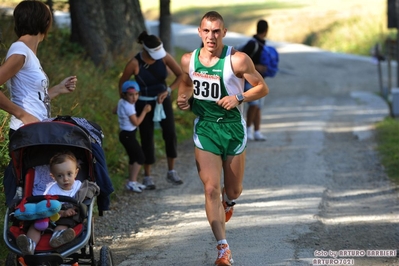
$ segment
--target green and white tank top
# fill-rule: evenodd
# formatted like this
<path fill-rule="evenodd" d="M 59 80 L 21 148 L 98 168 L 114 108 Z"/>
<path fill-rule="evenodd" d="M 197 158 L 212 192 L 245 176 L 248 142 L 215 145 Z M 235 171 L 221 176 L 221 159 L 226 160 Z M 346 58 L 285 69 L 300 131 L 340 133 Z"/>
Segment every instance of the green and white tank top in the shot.
<path fill-rule="evenodd" d="M 216 101 L 228 95 L 235 95 L 243 92 L 244 86 L 244 78 L 238 78 L 234 73 L 231 64 L 231 46 L 224 46 L 221 56 L 217 63 L 210 67 L 203 66 L 199 59 L 200 49 L 196 49 L 192 54 L 189 67 L 189 75 L 193 82 L 193 91 L 194 99 L 192 105 L 192 111 L 201 119 L 218 122 L 231 122 L 242 121 L 243 106 L 241 104 L 234 109 L 229 111 L 216 104 Z"/>

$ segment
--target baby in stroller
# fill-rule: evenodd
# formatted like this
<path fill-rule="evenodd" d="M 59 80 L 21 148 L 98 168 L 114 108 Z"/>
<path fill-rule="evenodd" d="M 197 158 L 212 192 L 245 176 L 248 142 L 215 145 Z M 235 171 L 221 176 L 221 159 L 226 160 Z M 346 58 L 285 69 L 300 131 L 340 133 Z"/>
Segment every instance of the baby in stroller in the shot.
<path fill-rule="evenodd" d="M 82 183 L 81 181 L 75 180 L 79 171 L 78 161 L 72 152 L 68 151 L 64 151 L 56 154 L 50 159 L 50 176 L 56 181 L 49 184 L 44 193 L 44 195 L 60 195 L 74 197 L 80 188 Z M 55 221 L 55 227 L 49 242 L 49 245 L 54 248 L 61 246 L 71 241 L 75 238 L 75 232 L 72 228 L 82 221 L 82 217 L 74 206 L 67 203 L 63 203 L 62 208 L 58 213 L 58 220 Z M 33 255 L 37 244 L 40 240 L 42 232 L 47 228 L 48 222 L 40 220 L 30 224 L 26 235 L 22 234 L 17 237 L 16 242 L 23 255 Z M 90 181 L 90 188 L 95 191 L 99 191 L 98 185 Z"/>
<path fill-rule="evenodd" d="M 3 236 L 4 241 L 10 251 L 7 257 L 6 265 L 45 265 L 49 266 L 70 265 L 110 265 L 112 258 L 111 250 L 106 246 L 102 246 L 100 250 L 100 259 L 98 263 L 94 252 L 94 219 L 93 214 L 94 206 L 97 202 L 99 217 L 102 210 L 107 210 L 106 205 L 97 200 L 102 192 L 105 200 L 112 191 L 112 186 L 105 185 L 109 180 L 109 176 L 95 170 L 102 167 L 100 157 L 96 157 L 93 152 L 96 146 L 101 151 L 101 146 L 96 143 L 85 128 L 60 118 L 59 120 L 33 123 L 20 127 L 10 138 L 9 150 L 12 161 L 12 181 L 16 187 L 14 198 L 9 201 L 4 223 Z"/>

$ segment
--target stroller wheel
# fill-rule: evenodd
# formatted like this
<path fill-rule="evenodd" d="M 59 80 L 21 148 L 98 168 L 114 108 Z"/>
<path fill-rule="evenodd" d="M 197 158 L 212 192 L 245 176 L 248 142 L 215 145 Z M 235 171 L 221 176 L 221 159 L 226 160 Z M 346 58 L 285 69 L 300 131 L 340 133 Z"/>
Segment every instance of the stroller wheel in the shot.
<path fill-rule="evenodd" d="M 99 266 L 111 266 L 113 265 L 112 254 L 110 248 L 107 246 L 103 246 L 100 251 L 100 259 L 98 265 Z"/>
<path fill-rule="evenodd" d="M 18 264 L 17 255 L 13 253 L 8 253 L 5 264 L 5 266 L 17 266 Z"/>

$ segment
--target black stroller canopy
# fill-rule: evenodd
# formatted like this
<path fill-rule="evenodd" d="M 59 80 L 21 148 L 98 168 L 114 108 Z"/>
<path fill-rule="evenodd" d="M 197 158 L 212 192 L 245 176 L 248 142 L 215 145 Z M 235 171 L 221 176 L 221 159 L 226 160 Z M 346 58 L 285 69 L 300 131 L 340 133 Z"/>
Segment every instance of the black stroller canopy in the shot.
<path fill-rule="evenodd" d="M 64 122 L 53 121 L 49 122 L 39 122 L 26 125 L 18 129 L 11 137 L 9 144 L 9 151 L 12 152 L 19 149 L 32 146 L 45 145 L 57 145 L 81 148 L 85 149 L 91 152 L 91 143 L 90 138 L 84 130 L 78 126 Z"/>
<path fill-rule="evenodd" d="M 17 180 L 23 177 L 24 170 L 40 165 L 48 164 L 53 155 L 65 149 L 72 151 L 78 159 L 88 162 L 92 160 L 92 150 L 91 139 L 87 133 L 80 127 L 70 123 L 58 121 L 51 121 L 47 122 L 39 122 L 25 125 L 21 127 L 12 134 L 9 144 L 9 150 L 13 163 L 16 174 Z M 90 177 L 92 172 L 91 170 L 90 170 Z"/>

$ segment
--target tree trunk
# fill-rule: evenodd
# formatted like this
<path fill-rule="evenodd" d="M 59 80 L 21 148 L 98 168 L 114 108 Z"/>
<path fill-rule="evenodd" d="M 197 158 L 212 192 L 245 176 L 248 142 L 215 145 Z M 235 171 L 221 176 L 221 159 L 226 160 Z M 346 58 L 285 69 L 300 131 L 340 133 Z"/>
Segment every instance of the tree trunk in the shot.
<path fill-rule="evenodd" d="M 171 30 L 172 18 L 170 11 L 170 0 L 160 0 L 160 9 L 159 30 L 159 36 L 163 43 L 164 49 L 173 55 L 174 55 L 174 51 L 172 49 L 173 47 L 171 38 L 172 34 Z"/>
<path fill-rule="evenodd" d="M 46 0 L 46 4 L 47 4 L 54 18 L 54 11 L 53 4 L 53 0 Z M 53 22 L 54 24 L 54 21 Z"/>
<path fill-rule="evenodd" d="M 145 29 L 145 25 L 139 2 L 139 0 L 103 0 L 99 1 L 93 0 L 69 0 L 71 17 L 71 40 L 79 43 L 84 46 L 89 56 L 97 66 L 101 66 L 105 69 L 113 65 L 114 59 L 119 56 L 129 57 L 134 51 L 134 44 L 139 34 Z"/>
<path fill-rule="evenodd" d="M 74 38 L 78 37 L 78 41 L 84 46 L 89 56 L 97 66 L 101 66 L 106 69 L 114 64 L 111 56 L 109 53 L 107 44 L 110 40 L 107 34 L 106 23 L 104 12 L 101 2 L 94 0 L 87 0 L 83 1 L 77 0 L 69 0 L 70 4 L 70 12 L 75 15 L 70 18 L 76 20 L 74 24 L 76 32 Z"/>
<path fill-rule="evenodd" d="M 134 49 L 133 48 L 138 36 L 145 28 L 144 18 L 142 14 L 140 4 L 138 0 L 115 0 L 111 1 L 107 0 L 102 0 L 103 4 L 106 21 L 107 30 L 110 40 L 109 47 L 114 56 L 122 55 L 127 57 L 131 55 Z"/>

